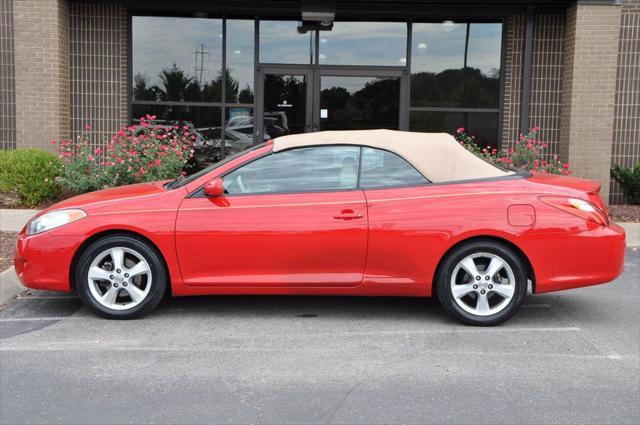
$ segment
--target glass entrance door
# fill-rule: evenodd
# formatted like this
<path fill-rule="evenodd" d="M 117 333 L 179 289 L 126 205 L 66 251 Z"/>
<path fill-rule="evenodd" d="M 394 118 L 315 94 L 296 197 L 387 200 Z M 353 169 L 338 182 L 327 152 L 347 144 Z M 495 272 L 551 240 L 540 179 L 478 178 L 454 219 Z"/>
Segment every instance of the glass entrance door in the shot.
<path fill-rule="evenodd" d="M 318 67 L 306 66 L 284 67 L 271 65 L 261 67 L 258 76 L 258 116 L 263 118 L 257 122 L 258 135 L 262 134 L 264 140 L 284 135 L 325 130 L 347 130 L 384 128 L 391 129 L 402 129 L 403 116 L 402 112 L 403 96 L 406 91 L 406 76 L 395 70 L 346 69 L 342 67 Z"/>
<path fill-rule="evenodd" d="M 312 71 L 308 69 L 291 69 L 279 68 L 273 69 L 265 68 L 259 73 L 261 83 L 260 92 L 262 100 L 258 99 L 261 104 L 259 110 L 263 118 L 258 124 L 263 128 L 257 130 L 262 132 L 264 141 L 265 140 L 289 134 L 294 134 L 312 131 L 312 96 L 311 89 Z"/>

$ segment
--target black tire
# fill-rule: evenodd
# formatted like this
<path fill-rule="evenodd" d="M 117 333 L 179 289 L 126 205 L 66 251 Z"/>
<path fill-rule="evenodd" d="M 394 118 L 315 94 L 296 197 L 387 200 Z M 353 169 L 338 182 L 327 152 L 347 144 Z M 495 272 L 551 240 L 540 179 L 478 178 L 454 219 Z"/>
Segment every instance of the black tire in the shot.
<path fill-rule="evenodd" d="M 100 316 L 110 319 L 132 319 L 140 317 L 149 313 L 160 303 L 166 291 L 168 281 L 164 263 L 159 252 L 142 239 L 126 234 L 113 234 L 97 240 L 85 249 L 78 261 L 75 276 L 76 289 L 85 306 Z M 141 255 L 148 264 L 151 272 L 151 278 L 150 289 L 145 298 L 136 305 L 126 310 L 119 310 L 106 307 L 96 300 L 89 287 L 88 273 L 94 259 L 106 250 L 117 247 L 128 248 Z"/>
<path fill-rule="evenodd" d="M 490 240 L 477 240 L 462 245 L 456 248 L 445 257 L 436 276 L 437 294 L 441 304 L 446 311 L 462 323 L 475 326 L 493 326 L 504 322 L 516 313 L 522 305 L 528 289 L 528 285 L 526 269 L 522 259 L 519 254 L 505 244 Z M 513 272 L 515 278 L 513 295 L 506 307 L 497 313 L 486 316 L 476 315 L 464 310 L 455 300 L 451 290 L 451 282 L 453 273 L 457 265 L 468 256 L 477 253 L 488 253 L 498 256 L 507 263 Z"/>

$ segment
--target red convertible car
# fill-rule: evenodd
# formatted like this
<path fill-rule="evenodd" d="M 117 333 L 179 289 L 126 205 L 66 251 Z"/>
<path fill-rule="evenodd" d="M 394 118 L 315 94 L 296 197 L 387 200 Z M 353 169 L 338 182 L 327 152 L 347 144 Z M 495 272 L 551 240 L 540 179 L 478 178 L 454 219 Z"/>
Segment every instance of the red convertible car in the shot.
<path fill-rule="evenodd" d="M 502 170 L 467 151 L 449 135 L 378 130 L 311 133 L 281 137 L 227 159 L 193 175 L 169 181 L 132 185 L 90 193 L 63 201 L 38 214 L 21 230 L 15 252 L 15 267 L 20 279 L 29 288 L 77 292 L 88 308 L 107 318 L 135 318 L 153 310 L 169 290 L 174 296 L 228 294 L 331 295 L 438 297 L 447 312 L 469 325 L 497 325 L 517 312 L 530 286 L 535 294 L 610 282 L 623 270 L 625 247 L 624 229 L 610 222 L 596 182 L 561 176 L 540 175 Z"/>

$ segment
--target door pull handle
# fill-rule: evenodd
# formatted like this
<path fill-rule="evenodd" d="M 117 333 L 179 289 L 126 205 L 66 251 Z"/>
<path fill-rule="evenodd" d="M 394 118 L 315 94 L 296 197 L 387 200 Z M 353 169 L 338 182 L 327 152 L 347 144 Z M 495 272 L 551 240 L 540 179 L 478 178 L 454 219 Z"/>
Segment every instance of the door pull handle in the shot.
<path fill-rule="evenodd" d="M 364 217 L 364 214 L 360 213 L 355 213 L 354 211 L 350 210 L 344 210 L 339 214 L 334 216 L 335 219 L 350 220 L 362 218 Z"/>

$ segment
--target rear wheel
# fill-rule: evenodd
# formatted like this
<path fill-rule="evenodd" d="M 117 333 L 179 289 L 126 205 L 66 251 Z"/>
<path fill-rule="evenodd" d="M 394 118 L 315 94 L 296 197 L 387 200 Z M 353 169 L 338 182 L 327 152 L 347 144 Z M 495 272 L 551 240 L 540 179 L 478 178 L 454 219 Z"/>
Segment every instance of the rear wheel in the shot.
<path fill-rule="evenodd" d="M 462 322 L 470 325 L 489 326 L 498 324 L 508 319 L 520 308 L 527 291 L 527 278 L 524 265 L 519 255 L 508 246 L 492 241 L 474 241 L 457 248 L 445 258 L 437 278 L 437 290 L 439 299 L 445 310 Z"/>
<path fill-rule="evenodd" d="M 165 291 L 167 283 L 166 273 L 159 253 L 145 242 L 129 235 L 112 235 L 98 240 L 90 245 L 81 255 L 76 272 L 76 287 L 85 305 L 96 313 L 104 317 L 114 319 L 131 319 L 147 314 L 159 304 Z"/>

